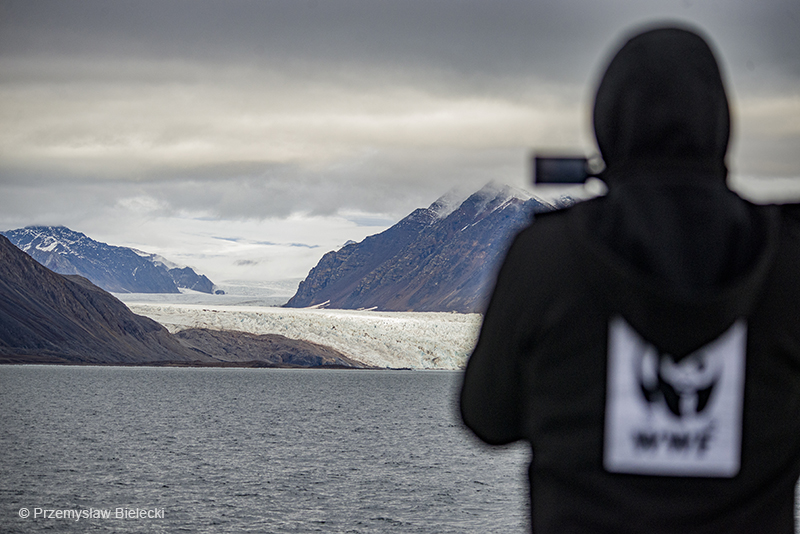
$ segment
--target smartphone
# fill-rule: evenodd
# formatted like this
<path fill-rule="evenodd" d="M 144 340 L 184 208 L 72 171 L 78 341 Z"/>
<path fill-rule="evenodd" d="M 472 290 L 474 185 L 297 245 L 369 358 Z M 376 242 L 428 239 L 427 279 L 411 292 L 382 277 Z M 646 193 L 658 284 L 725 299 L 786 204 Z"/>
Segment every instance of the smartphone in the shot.
<path fill-rule="evenodd" d="M 554 157 L 534 156 L 533 167 L 533 184 L 583 184 L 591 176 L 588 159 L 584 157 L 578 157 L 566 156 Z"/>

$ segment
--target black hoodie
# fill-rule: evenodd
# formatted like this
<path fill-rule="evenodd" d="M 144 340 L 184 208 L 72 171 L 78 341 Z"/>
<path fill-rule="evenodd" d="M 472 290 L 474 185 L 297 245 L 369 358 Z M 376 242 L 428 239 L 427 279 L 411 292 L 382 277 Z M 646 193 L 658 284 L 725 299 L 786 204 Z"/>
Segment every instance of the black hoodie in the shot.
<path fill-rule="evenodd" d="M 608 195 L 538 219 L 516 238 L 501 269 L 477 345 L 466 370 L 461 398 L 463 420 L 480 438 L 495 445 L 522 439 L 530 441 L 534 455 L 530 468 L 532 528 L 537 532 L 704 532 L 794 532 L 794 491 L 800 464 L 800 231 L 774 208 L 754 206 L 727 190 L 725 160 L 729 130 L 728 102 L 714 56 L 703 39 L 689 30 L 667 28 L 648 31 L 629 39 L 612 60 L 598 88 L 594 116 L 596 137 L 607 167 Z"/>
<path fill-rule="evenodd" d="M 596 139 L 607 167 L 603 177 L 610 187 L 606 201 L 597 207 L 592 227 L 607 246 L 642 271 L 658 276 L 687 294 L 730 281 L 750 266 L 762 244 L 766 224 L 753 207 L 731 192 L 726 185 L 727 172 L 725 161 L 730 129 L 729 109 L 721 75 L 711 50 L 702 38 L 686 29 L 666 28 L 645 32 L 629 40 L 611 61 L 597 90 L 593 115 Z"/>

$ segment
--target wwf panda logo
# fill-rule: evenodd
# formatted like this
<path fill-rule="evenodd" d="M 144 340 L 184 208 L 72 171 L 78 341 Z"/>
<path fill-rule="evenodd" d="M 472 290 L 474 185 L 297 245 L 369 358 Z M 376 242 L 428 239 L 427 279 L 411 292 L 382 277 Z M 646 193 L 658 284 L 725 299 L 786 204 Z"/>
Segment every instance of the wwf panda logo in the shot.
<path fill-rule="evenodd" d="M 655 404 L 662 403 L 674 415 L 680 417 L 694 417 L 702 414 L 707 407 L 723 372 L 723 361 L 719 354 L 703 349 L 679 359 L 669 354 L 661 352 L 651 345 L 642 353 L 638 375 L 641 392 L 648 403 Z"/>
<path fill-rule="evenodd" d="M 608 355 L 606 383 L 606 402 L 603 447 L 603 465 L 608 472 L 651 475 L 703 477 L 732 477 L 738 473 L 741 460 L 741 442 L 747 339 L 747 322 L 739 319 L 715 339 L 689 354 L 677 357 L 658 348 L 642 336 L 623 317 L 615 316 L 609 322 Z"/>

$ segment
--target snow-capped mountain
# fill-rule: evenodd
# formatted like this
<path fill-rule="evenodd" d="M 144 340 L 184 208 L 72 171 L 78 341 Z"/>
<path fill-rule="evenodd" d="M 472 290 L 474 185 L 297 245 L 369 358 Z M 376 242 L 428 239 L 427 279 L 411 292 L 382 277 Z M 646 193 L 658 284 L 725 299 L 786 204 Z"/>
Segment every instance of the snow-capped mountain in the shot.
<path fill-rule="evenodd" d="M 214 285 L 205 275 L 199 275 L 189 267 L 179 267 L 159 256 L 124 247 L 113 246 L 92 239 L 83 234 L 62 226 L 33 226 L 1 233 L 15 245 L 46 267 L 59 274 L 83 276 L 106 291 L 122 293 L 178 293 L 180 287 L 211 294 L 214 290 Z"/>
<path fill-rule="evenodd" d="M 511 238 L 537 213 L 554 210 L 569 199 L 553 204 L 533 197 L 523 191 L 497 184 L 489 184 L 462 202 L 447 194 L 427 208 L 418 209 L 384 232 L 326 254 L 300 285 L 296 294 L 287 302 L 286 307 L 308 307 L 313 306 L 348 309 L 373 308 L 386 311 L 455 311 L 465 313 L 482 312 L 488 302 L 496 271 Z"/>

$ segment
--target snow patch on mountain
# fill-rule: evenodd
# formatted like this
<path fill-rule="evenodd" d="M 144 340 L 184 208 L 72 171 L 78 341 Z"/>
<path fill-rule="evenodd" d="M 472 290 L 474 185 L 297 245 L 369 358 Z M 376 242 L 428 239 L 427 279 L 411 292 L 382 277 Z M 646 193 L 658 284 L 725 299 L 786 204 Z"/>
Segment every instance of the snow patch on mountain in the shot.
<path fill-rule="evenodd" d="M 434 214 L 436 219 L 444 219 L 458 208 L 469 195 L 469 192 L 460 188 L 454 188 L 443 195 L 434 202 L 428 209 Z"/>
<path fill-rule="evenodd" d="M 56 249 L 58 245 L 58 241 L 51 237 L 47 237 L 42 243 L 37 244 L 35 248 L 43 252 L 52 252 Z M 26 248 L 30 250 L 30 245 Z"/>
<path fill-rule="evenodd" d="M 148 260 L 157 266 L 162 266 L 169 270 L 174 269 L 179 269 L 187 267 L 186 265 L 177 264 L 173 262 L 168 260 L 162 256 L 153 253 L 149 253 L 133 248 L 131 248 L 132 251 L 141 257 Z"/>

